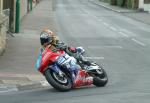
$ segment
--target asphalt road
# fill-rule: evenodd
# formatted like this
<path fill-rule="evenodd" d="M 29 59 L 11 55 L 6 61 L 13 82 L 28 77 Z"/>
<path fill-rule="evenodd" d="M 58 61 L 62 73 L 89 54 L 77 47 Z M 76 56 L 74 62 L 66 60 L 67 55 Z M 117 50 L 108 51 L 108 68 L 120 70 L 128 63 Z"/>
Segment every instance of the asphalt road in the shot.
<path fill-rule="evenodd" d="M 0 94 L 0 102 L 3 103 L 142 103 L 150 103 L 150 82 L 149 78 L 150 68 L 150 57 L 149 53 L 150 49 L 150 26 L 140 22 L 134 20 L 112 11 L 110 11 L 104 8 L 93 4 L 87 0 L 56 0 L 55 3 L 56 3 L 54 8 L 56 15 L 57 33 L 62 40 L 66 42 L 70 45 L 77 46 L 82 46 L 87 50 L 88 57 L 93 58 L 96 62 L 101 63 L 108 74 L 109 78 L 109 81 L 106 87 L 99 88 L 95 87 L 91 87 L 72 90 L 73 91 L 62 93 L 50 88 L 30 91 L 24 91 L 13 93 Z"/>

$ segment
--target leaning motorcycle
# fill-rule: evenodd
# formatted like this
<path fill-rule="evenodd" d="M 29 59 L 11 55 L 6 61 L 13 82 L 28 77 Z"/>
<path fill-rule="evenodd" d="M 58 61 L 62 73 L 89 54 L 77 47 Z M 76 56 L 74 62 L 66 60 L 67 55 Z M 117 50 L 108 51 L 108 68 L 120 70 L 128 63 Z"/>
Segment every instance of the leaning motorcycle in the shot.
<path fill-rule="evenodd" d="M 91 65 L 87 65 L 83 63 L 81 62 L 83 61 L 78 61 L 73 57 L 69 56 L 65 51 L 58 49 L 60 50 L 53 51 L 48 48 L 46 48 L 39 56 L 37 61 L 37 65 L 38 71 L 40 71 L 45 77 L 49 84 L 57 90 L 62 91 L 68 91 L 74 88 L 76 88 L 78 87 L 92 85 L 92 84 L 98 87 L 102 87 L 106 85 L 108 81 L 108 79 L 107 75 L 105 71 L 101 66 L 94 62 L 91 62 Z M 70 69 L 68 69 L 70 65 L 75 65 L 73 66 L 79 69 L 72 69 L 70 72 Z M 59 63 L 57 62 L 63 62 L 64 65 L 65 63 L 65 66 L 61 66 L 57 64 Z"/>

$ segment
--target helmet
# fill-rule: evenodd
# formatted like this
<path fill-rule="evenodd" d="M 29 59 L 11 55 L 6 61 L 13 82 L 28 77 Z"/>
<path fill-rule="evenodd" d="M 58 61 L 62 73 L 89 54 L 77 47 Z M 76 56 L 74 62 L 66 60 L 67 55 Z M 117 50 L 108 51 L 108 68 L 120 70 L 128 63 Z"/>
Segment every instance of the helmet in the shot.
<path fill-rule="evenodd" d="M 47 29 L 46 29 L 42 31 L 40 35 L 40 41 L 42 46 L 46 44 L 51 44 L 53 40 L 53 36 L 52 38 L 53 34 L 53 32 Z"/>
<path fill-rule="evenodd" d="M 42 32 L 45 32 L 51 36 L 54 36 L 54 33 L 50 30 L 46 28 L 45 30 L 44 28 Z"/>

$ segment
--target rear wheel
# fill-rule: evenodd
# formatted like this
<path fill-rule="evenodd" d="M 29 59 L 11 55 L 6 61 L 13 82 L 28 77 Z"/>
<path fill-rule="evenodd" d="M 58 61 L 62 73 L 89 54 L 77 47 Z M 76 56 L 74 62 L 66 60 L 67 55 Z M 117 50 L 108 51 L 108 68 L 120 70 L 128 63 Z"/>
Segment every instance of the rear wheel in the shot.
<path fill-rule="evenodd" d="M 106 73 L 104 69 L 99 70 L 101 71 L 101 74 L 97 73 L 99 74 L 95 74 L 95 76 L 93 80 L 93 84 L 98 87 L 102 87 L 106 85 L 108 81 L 108 78 Z"/>
<path fill-rule="evenodd" d="M 49 83 L 50 84 L 56 89 L 60 91 L 69 91 L 72 87 L 71 79 L 66 75 L 64 73 L 61 75 L 58 73 L 57 73 L 50 69 L 47 69 L 45 72 L 45 76 L 47 80 Z"/>
<path fill-rule="evenodd" d="M 100 65 L 93 63 L 99 67 L 99 69 L 97 69 L 90 71 L 90 74 L 94 77 L 93 80 L 93 84 L 98 87 L 102 87 L 106 85 L 108 81 L 108 77 L 106 71 L 101 67 L 103 66 L 98 66 Z"/>

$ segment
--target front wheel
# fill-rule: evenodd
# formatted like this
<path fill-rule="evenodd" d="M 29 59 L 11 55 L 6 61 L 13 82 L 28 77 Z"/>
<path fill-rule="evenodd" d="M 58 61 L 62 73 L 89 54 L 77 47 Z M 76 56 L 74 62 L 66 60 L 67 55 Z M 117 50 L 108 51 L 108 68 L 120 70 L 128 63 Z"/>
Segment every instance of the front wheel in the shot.
<path fill-rule="evenodd" d="M 72 87 L 71 79 L 69 79 L 69 77 L 67 75 L 63 74 L 61 75 L 57 73 L 50 69 L 48 69 L 45 71 L 45 75 L 46 79 L 48 82 L 50 84 L 57 90 L 65 92 L 65 91 L 69 91 Z"/>

